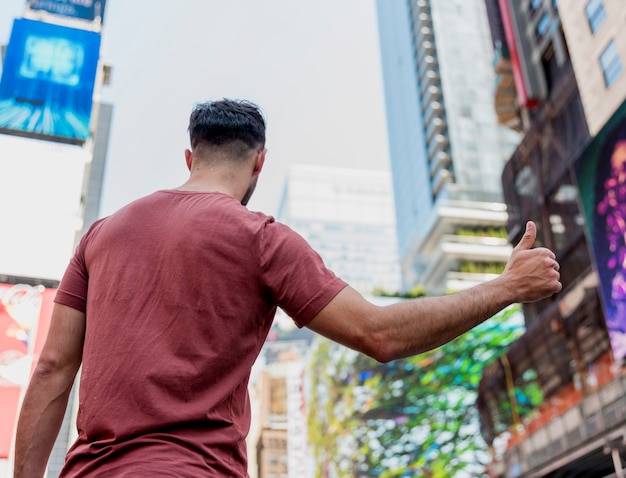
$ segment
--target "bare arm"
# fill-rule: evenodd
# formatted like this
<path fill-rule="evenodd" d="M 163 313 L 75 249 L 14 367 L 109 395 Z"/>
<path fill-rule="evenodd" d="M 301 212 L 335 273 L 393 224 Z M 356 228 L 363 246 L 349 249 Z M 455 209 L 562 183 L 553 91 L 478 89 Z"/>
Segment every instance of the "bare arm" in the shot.
<path fill-rule="evenodd" d="M 523 238 L 513 251 L 504 272 L 496 279 L 467 290 L 445 296 L 422 298 L 381 307 L 371 304 L 352 288 L 348 287 L 342 290 L 307 326 L 314 331 L 383 362 L 418 354 L 442 345 L 471 329 L 513 303 L 532 302 L 548 297 L 561 290 L 559 267 L 552 252 L 545 248 L 530 249 L 536 238 L 536 226 L 530 221 Z"/>
<path fill-rule="evenodd" d="M 51 451 L 60 428 L 66 408 L 70 391 L 81 361 L 85 329 L 85 314 L 75 309 L 55 303 L 52 315 L 52 320 L 46 343 L 27 390 L 19 418 L 16 441 L 14 478 L 30 478 L 43 477 Z"/>

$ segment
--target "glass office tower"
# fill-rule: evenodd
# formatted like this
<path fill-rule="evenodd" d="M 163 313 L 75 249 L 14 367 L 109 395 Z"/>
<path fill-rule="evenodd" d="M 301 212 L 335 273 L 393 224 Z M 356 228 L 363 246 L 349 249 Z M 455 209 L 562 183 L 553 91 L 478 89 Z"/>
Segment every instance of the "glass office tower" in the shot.
<path fill-rule="evenodd" d="M 462 289 L 488 279 L 501 270 L 511 250 L 503 227 L 508 216 L 502 200 L 501 174 L 504 165 L 519 140 L 518 133 L 499 125 L 493 106 L 494 74 L 493 55 L 484 2 L 479 0 L 377 0 L 379 26 L 398 234 L 404 289 L 420 283 L 431 293 Z"/>
<path fill-rule="evenodd" d="M 366 170 L 308 165 L 291 165 L 288 171 L 277 218 L 291 227 L 305 238 L 320 255 L 327 266 L 348 283 L 363 294 L 369 295 L 381 289 L 387 292 L 396 292 L 400 284 L 400 277 L 396 244 L 390 174 L 386 171 Z"/>

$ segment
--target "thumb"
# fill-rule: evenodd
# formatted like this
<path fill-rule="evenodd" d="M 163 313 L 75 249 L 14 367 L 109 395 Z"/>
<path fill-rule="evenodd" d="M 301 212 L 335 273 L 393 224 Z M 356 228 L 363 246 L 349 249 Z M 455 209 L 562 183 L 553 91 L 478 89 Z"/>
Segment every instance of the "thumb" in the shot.
<path fill-rule="evenodd" d="M 526 229 L 524 234 L 522 238 L 515 248 L 515 249 L 520 250 L 527 250 L 531 248 L 536 240 L 536 236 L 537 232 L 535 223 L 532 221 L 528 221 L 526 224 Z"/>

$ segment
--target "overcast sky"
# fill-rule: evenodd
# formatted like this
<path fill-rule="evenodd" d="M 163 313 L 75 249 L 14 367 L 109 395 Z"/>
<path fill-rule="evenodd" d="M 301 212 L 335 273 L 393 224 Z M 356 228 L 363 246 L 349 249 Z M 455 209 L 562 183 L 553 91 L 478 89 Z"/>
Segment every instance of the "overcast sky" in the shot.
<path fill-rule="evenodd" d="M 115 106 L 108 156 L 102 214 L 109 214 L 129 201 L 158 189 L 178 186 L 188 178 L 183 153 L 188 146 L 186 126 L 194 102 L 225 97 L 252 100 L 262 108 L 268 122 L 267 140 L 268 156 L 256 193 L 248 207 L 275 215 L 289 163 L 329 165 L 382 170 L 388 169 L 388 152 L 375 0 L 163 0 L 107 0 L 102 58 L 113 66 L 112 84 L 101 91 L 101 99 Z M 0 0 L 0 43 L 7 44 L 13 19 L 22 15 L 26 0 Z"/>

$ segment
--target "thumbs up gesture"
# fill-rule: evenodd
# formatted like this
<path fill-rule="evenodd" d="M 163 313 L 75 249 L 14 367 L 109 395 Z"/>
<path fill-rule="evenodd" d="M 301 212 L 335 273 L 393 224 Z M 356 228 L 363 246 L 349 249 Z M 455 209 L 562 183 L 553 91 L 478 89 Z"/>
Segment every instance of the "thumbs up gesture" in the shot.
<path fill-rule="evenodd" d="M 559 264 L 554 253 L 545 247 L 532 248 L 536 238 L 537 231 L 534 222 L 528 221 L 525 232 L 519 243 L 515 246 L 505 269 L 501 276 L 503 282 L 516 298 L 515 302 L 534 302 L 550 296 L 561 291 L 562 287 L 560 281 Z"/>

